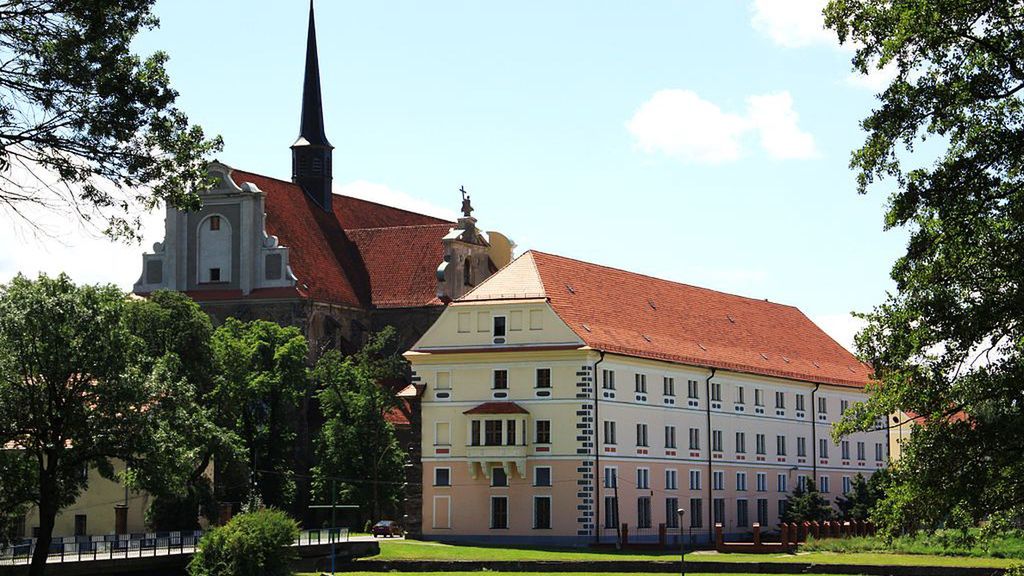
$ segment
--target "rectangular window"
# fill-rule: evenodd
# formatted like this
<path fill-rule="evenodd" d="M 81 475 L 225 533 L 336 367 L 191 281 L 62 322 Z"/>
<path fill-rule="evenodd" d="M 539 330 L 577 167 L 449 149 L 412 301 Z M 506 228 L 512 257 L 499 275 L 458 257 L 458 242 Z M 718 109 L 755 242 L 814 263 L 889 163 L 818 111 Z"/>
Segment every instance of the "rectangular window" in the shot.
<path fill-rule="evenodd" d="M 508 374 L 507 370 L 501 369 L 503 370 L 494 370 L 493 375 L 493 384 L 492 389 L 499 390 L 504 390 L 508 389 Z"/>
<path fill-rule="evenodd" d="M 645 374 L 635 374 L 635 392 L 640 393 L 647 393 L 647 383 Z"/>
<path fill-rule="evenodd" d="M 504 496 L 491 496 L 491 516 L 490 529 L 508 529 L 508 498 Z"/>
<path fill-rule="evenodd" d="M 712 477 L 713 483 L 713 490 L 719 491 L 724 490 L 724 471 L 713 471 Z"/>
<path fill-rule="evenodd" d="M 689 470 L 689 482 L 690 490 L 701 490 L 701 470 Z"/>
<path fill-rule="evenodd" d="M 669 425 L 665 427 L 665 448 L 670 449 L 676 449 L 676 426 Z"/>
<path fill-rule="evenodd" d="M 651 498 L 648 496 L 640 496 L 637 501 L 637 528 L 646 529 L 650 529 L 652 524 L 651 513 Z"/>
<path fill-rule="evenodd" d="M 841 458 L 844 460 L 850 460 L 850 446 L 849 441 L 843 440 L 841 443 Z"/>
<path fill-rule="evenodd" d="M 615 488 L 617 484 L 617 468 L 609 466 L 604 468 L 604 487 L 609 488 Z"/>
<path fill-rule="evenodd" d="M 756 434 L 755 438 L 756 442 L 756 454 L 761 455 L 766 455 L 766 442 L 764 434 Z"/>
<path fill-rule="evenodd" d="M 502 420 L 485 420 L 485 446 L 500 446 L 502 443 Z"/>
<path fill-rule="evenodd" d="M 512 446 L 516 445 L 517 432 L 516 427 L 516 420 L 508 420 L 507 424 L 506 445 Z"/>
<path fill-rule="evenodd" d="M 648 468 L 638 468 L 636 472 L 636 487 L 639 489 L 649 489 L 650 487 L 649 479 L 650 471 Z"/>
<path fill-rule="evenodd" d="M 796 394 L 796 405 L 795 409 L 801 412 L 805 410 L 805 394 Z"/>
<path fill-rule="evenodd" d="M 827 476 L 820 476 L 819 481 L 819 491 L 823 493 L 830 493 L 830 478 Z"/>
<path fill-rule="evenodd" d="M 806 444 L 806 437 L 797 437 L 797 457 L 807 457 Z"/>
<path fill-rule="evenodd" d="M 786 500 L 778 500 L 778 511 L 780 519 L 785 517 L 787 509 L 788 504 Z"/>
<path fill-rule="evenodd" d="M 775 409 L 785 409 L 785 393 L 781 391 L 775 391 Z"/>
<path fill-rule="evenodd" d="M 551 529 L 551 496 L 535 496 L 533 499 L 534 502 L 533 529 Z"/>
<path fill-rule="evenodd" d="M 823 397 L 818 397 L 818 414 L 827 414 L 827 399 Z"/>
<path fill-rule="evenodd" d="M 616 445 L 616 423 L 613 421 L 604 421 L 604 443 L 607 445 Z"/>
<path fill-rule="evenodd" d="M 502 467 L 496 467 L 492 469 L 492 478 L 491 487 L 508 487 L 508 478 L 505 469 Z"/>
<path fill-rule="evenodd" d="M 819 439 L 819 452 L 818 457 L 822 459 L 828 459 L 828 439 Z"/>
<path fill-rule="evenodd" d="M 536 371 L 536 388 L 551 388 L 551 370 L 548 368 L 538 368 Z"/>
<path fill-rule="evenodd" d="M 735 443 L 736 449 L 736 453 L 741 454 L 745 454 L 745 432 L 736 432 L 736 438 Z"/>
<path fill-rule="evenodd" d="M 736 490 L 742 492 L 747 490 L 747 477 L 745 472 L 736 472 Z"/>
<path fill-rule="evenodd" d="M 218 216 L 211 216 L 209 219 L 209 230 L 214 231 L 220 230 L 221 226 L 220 217 Z"/>
<path fill-rule="evenodd" d="M 615 388 L 615 373 L 613 370 L 603 369 L 602 372 L 602 385 L 603 389 L 614 390 Z"/>
<path fill-rule="evenodd" d="M 534 425 L 535 431 L 535 444 L 551 444 L 551 424 L 550 420 L 537 420 Z"/>
<path fill-rule="evenodd" d="M 852 484 L 850 476 L 842 476 L 842 491 L 844 495 L 848 494 L 851 490 Z"/>
<path fill-rule="evenodd" d="M 736 397 L 735 404 L 744 404 L 745 400 L 744 387 L 742 386 L 736 386 Z"/>
<path fill-rule="evenodd" d="M 435 422 L 435 429 L 434 444 L 440 446 L 445 446 L 450 445 L 451 438 L 450 429 L 450 422 Z"/>
<path fill-rule="evenodd" d="M 763 394 L 763 389 L 755 389 L 755 406 L 764 407 Z"/>
<path fill-rule="evenodd" d="M 723 449 L 722 434 L 722 430 L 712 430 L 712 450 L 716 452 L 721 452 Z"/>
<path fill-rule="evenodd" d="M 787 480 L 787 474 L 777 474 L 777 491 L 781 493 L 785 493 L 788 491 Z"/>
<path fill-rule="evenodd" d="M 87 515 L 81 514 L 76 514 L 74 517 L 74 536 L 84 536 L 88 534 L 87 529 Z"/>
<path fill-rule="evenodd" d="M 759 492 L 767 492 L 767 474 L 762 472 L 756 472 L 756 490 Z"/>
<path fill-rule="evenodd" d="M 530 330 L 543 330 L 543 310 L 530 310 L 529 313 Z"/>
<path fill-rule="evenodd" d="M 480 420 L 471 420 L 471 446 L 481 446 L 481 435 Z"/>
<path fill-rule="evenodd" d="M 551 476 L 551 467 L 547 466 L 539 466 L 534 468 L 534 486 L 541 487 L 548 487 L 552 485 Z"/>
<path fill-rule="evenodd" d="M 777 435 L 777 456 L 786 456 L 786 437 L 782 435 Z"/>
<path fill-rule="evenodd" d="M 878 462 L 882 462 L 884 458 L 883 455 L 883 445 L 880 443 L 875 443 L 875 460 Z"/>
<path fill-rule="evenodd" d="M 492 335 L 496 338 L 501 338 L 506 336 L 506 318 L 503 316 L 494 316 L 493 319 L 493 330 Z"/>
<path fill-rule="evenodd" d="M 698 380 L 687 380 L 688 398 L 693 399 L 698 399 L 699 395 Z"/>
<path fill-rule="evenodd" d="M 768 503 L 767 499 L 757 499 L 757 514 L 758 522 L 762 527 L 766 527 L 768 524 Z"/>
<path fill-rule="evenodd" d="M 663 394 L 670 397 L 675 396 L 674 378 L 668 377 L 663 377 Z"/>
<path fill-rule="evenodd" d="M 638 423 L 636 426 L 636 446 L 641 447 L 648 447 L 648 428 L 647 424 L 643 423 Z"/>
<path fill-rule="evenodd" d="M 618 525 L 618 514 L 617 499 L 613 496 L 606 496 L 604 499 L 604 524 L 605 528 L 615 529 Z"/>
<path fill-rule="evenodd" d="M 721 498 L 713 498 L 713 522 L 717 524 L 724 524 L 725 499 Z"/>
<path fill-rule="evenodd" d="M 673 469 L 666 469 L 665 486 L 666 490 L 676 490 L 678 486 L 677 481 L 677 470 Z"/>
<path fill-rule="evenodd" d="M 434 482 L 434 486 L 450 486 L 450 468 L 435 468 Z"/>
<path fill-rule="evenodd" d="M 221 271 L 219 267 L 209 268 L 209 276 L 210 282 L 219 282 L 221 279 Z"/>
<path fill-rule="evenodd" d="M 700 450 L 699 432 L 699 428 L 689 428 L 689 450 Z"/>
<path fill-rule="evenodd" d="M 748 501 L 745 499 L 737 499 L 736 503 L 737 505 L 737 527 L 745 527 L 749 526 L 749 518 Z"/>
<path fill-rule="evenodd" d="M 844 414 L 847 410 L 849 406 L 849 401 L 847 400 L 841 400 L 841 406 L 840 415 Z"/>
<path fill-rule="evenodd" d="M 679 528 L 678 503 L 678 498 L 672 497 L 665 499 L 666 528 Z"/>
<path fill-rule="evenodd" d="M 690 498 L 690 508 L 689 512 L 690 516 L 690 528 L 701 528 L 703 516 L 702 509 L 702 500 L 699 498 Z"/>
<path fill-rule="evenodd" d="M 798 475 L 797 480 L 797 486 L 799 490 L 807 490 L 807 475 Z"/>
<path fill-rule="evenodd" d="M 865 460 L 865 444 L 863 441 L 859 441 L 856 446 L 857 454 L 857 459 L 862 461 Z"/>
<path fill-rule="evenodd" d="M 711 400 L 717 402 L 721 402 L 721 383 L 711 383 L 711 390 L 712 396 Z"/>

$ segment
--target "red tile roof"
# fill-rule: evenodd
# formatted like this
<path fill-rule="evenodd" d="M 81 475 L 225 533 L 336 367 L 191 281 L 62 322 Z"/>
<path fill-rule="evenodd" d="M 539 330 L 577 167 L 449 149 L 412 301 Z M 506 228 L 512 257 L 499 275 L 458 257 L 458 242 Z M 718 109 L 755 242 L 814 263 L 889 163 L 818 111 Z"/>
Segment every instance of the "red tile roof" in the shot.
<path fill-rule="evenodd" d="M 489 414 L 493 415 L 512 414 L 527 414 L 530 412 L 513 402 L 486 402 L 464 412 L 464 414 L 470 415 L 475 414 Z"/>
<path fill-rule="evenodd" d="M 531 251 L 546 294 L 554 310 L 588 346 L 608 352 L 805 381 L 861 388 L 870 382 L 870 369 L 831 338 L 795 307 L 733 295 L 535 251 Z"/>
<path fill-rule="evenodd" d="M 435 271 L 443 257 L 442 240 L 454 223 L 437 218 L 346 196 L 334 195 L 333 213 L 324 212 L 294 183 L 239 170 L 232 170 L 231 177 L 239 186 L 246 182 L 255 183 L 266 195 L 265 205 L 267 233 L 278 237 L 281 245 L 289 248 L 289 264 L 297 279 L 298 292 L 313 299 L 354 306 L 387 308 L 437 305 Z"/>

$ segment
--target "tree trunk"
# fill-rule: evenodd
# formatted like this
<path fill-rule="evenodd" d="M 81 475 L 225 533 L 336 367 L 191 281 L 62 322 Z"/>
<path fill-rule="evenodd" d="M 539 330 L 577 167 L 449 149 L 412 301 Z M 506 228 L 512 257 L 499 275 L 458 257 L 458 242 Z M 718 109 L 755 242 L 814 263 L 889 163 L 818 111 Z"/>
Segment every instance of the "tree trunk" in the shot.
<path fill-rule="evenodd" d="M 39 531 L 28 574 L 32 576 L 43 576 L 46 566 L 50 545 L 52 541 L 52 534 L 57 513 L 57 504 L 58 494 L 56 482 L 48 472 L 44 471 L 41 480 L 39 510 Z"/>

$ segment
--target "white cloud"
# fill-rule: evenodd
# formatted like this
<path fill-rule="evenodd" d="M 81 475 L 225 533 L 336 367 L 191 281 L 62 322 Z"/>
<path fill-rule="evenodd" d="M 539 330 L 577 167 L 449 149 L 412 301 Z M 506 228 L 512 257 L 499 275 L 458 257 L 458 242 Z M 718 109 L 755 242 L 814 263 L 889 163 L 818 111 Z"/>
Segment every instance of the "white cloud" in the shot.
<path fill-rule="evenodd" d="M 627 125 L 638 146 L 647 153 L 658 152 L 687 161 L 713 164 L 737 160 L 741 154 L 740 137 L 746 128 L 745 120 L 738 115 L 725 113 L 714 103 L 702 99 L 691 90 L 672 89 L 658 91 L 638 109 Z"/>
<path fill-rule="evenodd" d="M 744 115 L 724 111 L 714 103 L 703 99 L 693 91 L 680 89 L 659 90 L 639 108 L 626 125 L 637 147 L 648 154 L 659 153 L 688 162 L 710 164 L 719 164 L 738 160 L 744 153 L 744 138 L 749 132 L 758 134 L 761 147 L 774 159 L 801 159 L 813 157 L 817 154 L 813 136 L 798 127 L 798 116 L 793 109 L 793 100 L 788 92 L 752 96 L 747 99 L 748 109 Z"/>
<path fill-rule="evenodd" d="M 855 87 L 867 89 L 875 92 L 879 92 L 885 89 L 898 74 L 898 68 L 895 62 L 891 61 L 880 69 L 876 68 L 872 68 L 867 75 L 856 72 L 849 73 L 845 80 L 847 84 Z"/>
<path fill-rule="evenodd" d="M 849 351 L 854 352 L 854 338 L 857 333 L 867 325 L 865 321 L 850 314 L 826 314 L 813 317 L 812 320 L 831 337 Z"/>
<path fill-rule="evenodd" d="M 348 183 L 334 186 L 335 193 L 370 201 L 454 221 L 458 216 L 455 210 L 439 207 L 429 202 L 391 188 L 384 184 L 370 182 L 362 180 L 358 180 Z M 453 194 L 452 201 L 456 207 L 461 203 L 461 199 Z"/>
<path fill-rule="evenodd" d="M 753 0 L 751 7 L 752 11 L 752 24 L 755 29 L 772 39 L 775 43 L 788 48 L 804 47 L 816 44 L 838 45 L 835 33 L 825 28 L 822 11 L 829 0 Z"/>
<path fill-rule="evenodd" d="M 792 97 L 787 91 L 771 94 L 750 96 L 747 100 L 749 121 L 758 132 L 762 148 L 772 157 L 778 159 L 803 159 L 815 157 L 817 152 L 813 136 L 797 127 L 798 115 L 794 110 Z"/>

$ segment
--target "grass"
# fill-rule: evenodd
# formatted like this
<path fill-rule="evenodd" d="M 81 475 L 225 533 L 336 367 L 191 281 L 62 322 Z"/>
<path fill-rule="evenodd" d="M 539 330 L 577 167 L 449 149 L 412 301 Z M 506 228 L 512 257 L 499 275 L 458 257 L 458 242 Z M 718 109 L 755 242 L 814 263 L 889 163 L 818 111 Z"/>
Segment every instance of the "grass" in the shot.
<path fill-rule="evenodd" d="M 496 572 L 488 571 L 486 576 L 548 576 L 550 573 L 528 572 Z M 381 576 L 381 572 L 344 572 L 345 576 Z M 432 572 L 402 572 L 401 576 L 437 576 L 438 573 Z M 593 576 L 593 574 L 584 572 L 569 572 L 565 573 L 557 573 L 561 576 Z M 478 576 L 484 572 L 447 572 L 444 574 L 455 575 L 471 575 Z M 636 576 L 638 573 L 602 573 L 601 576 Z M 688 572 L 687 576 L 712 576 L 709 574 Z M 760 576 L 753 573 L 744 573 L 742 574 L 730 574 L 730 576 Z M 298 574 L 298 576 L 319 576 L 319 574 L 311 573 Z M 833 575 L 811 574 L 801 576 L 835 576 Z"/>
<path fill-rule="evenodd" d="M 675 561 L 679 554 L 665 551 L 628 551 L 576 549 L 549 549 L 522 547 L 467 546 L 417 541 L 381 541 L 381 554 L 363 560 L 521 561 L 609 561 L 620 560 Z M 985 557 L 965 557 L 924 554 L 912 554 L 872 551 L 818 551 L 793 554 L 720 554 L 709 551 L 698 551 L 686 554 L 687 562 L 721 562 L 754 563 L 761 562 L 919 566 L 983 567 L 1005 568 L 1017 562 L 1009 559 Z"/>
<path fill-rule="evenodd" d="M 996 534 L 983 534 L 973 529 L 965 540 L 961 531 L 941 530 L 933 533 L 923 533 L 895 538 L 890 543 L 876 537 L 861 537 L 841 539 L 830 539 L 812 540 L 804 546 L 803 550 L 844 553 L 887 552 L 901 554 L 953 556 L 984 558 L 1003 558 L 1024 560 L 1024 534 L 1015 531 Z"/>

